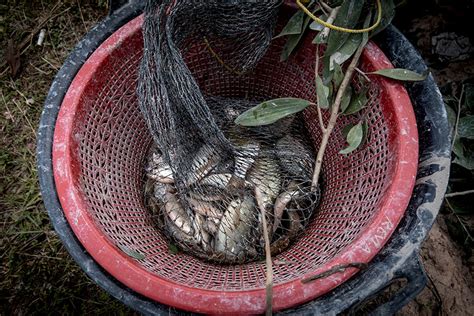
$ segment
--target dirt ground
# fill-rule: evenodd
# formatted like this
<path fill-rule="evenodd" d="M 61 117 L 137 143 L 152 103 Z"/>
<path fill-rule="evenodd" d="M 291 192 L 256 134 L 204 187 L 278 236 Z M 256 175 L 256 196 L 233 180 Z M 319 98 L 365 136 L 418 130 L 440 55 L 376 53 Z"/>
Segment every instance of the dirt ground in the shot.
<path fill-rule="evenodd" d="M 422 246 L 421 255 L 422 261 L 430 280 L 427 287 L 419 294 L 417 298 L 400 311 L 398 315 L 474 315 L 474 259 L 472 255 L 472 249 L 467 249 L 450 234 L 448 227 L 452 220 L 453 214 L 443 207 L 436 222 Z M 401 11 L 394 22 L 421 52 L 442 91 L 447 94 L 454 89 L 459 89 L 459 83 L 474 78 L 474 64 L 472 56 L 457 56 L 451 59 L 443 54 L 448 54 L 434 44 L 434 38 L 450 33 L 470 38 L 470 48 L 472 52 L 473 37 L 468 31 L 472 26 L 473 1 L 459 1 L 456 6 L 448 1 L 438 1 L 437 6 L 428 6 L 429 1 L 409 2 Z M 465 221 L 472 232 L 473 223 L 472 216 Z M 457 171 L 454 165 L 453 175 Z"/>
<path fill-rule="evenodd" d="M 0 5 L 0 44 L 2 56 L 8 50 L 10 37 L 17 46 L 26 39 L 18 70 L 13 77 L 5 66 L 0 70 L 0 290 L 0 315 L 47 314 L 119 314 L 130 315 L 134 313 L 114 299 L 88 279 L 66 252 L 50 223 L 39 194 L 35 161 L 36 132 L 43 103 L 54 76 L 71 50 L 84 34 L 106 14 L 105 1 L 97 0 L 78 1 L 74 0 L 62 1 L 50 0 L 20 1 L 8 0 Z M 421 250 L 421 257 L 431 281 L 418 297 L 399 312 L 400 315 L 474 315 L 474 259 L 472 249 L 468 249 L 453 236 L 448 225 L 452 217 L 450 210 L 443 209 Z M 400 28 L 422 53 L 442 90 L 448 91 L 462 81 L 474 77 L 473 53 L 458 50 L 445 55 L 443 49 L 433 44 L 433 38 L 451 33 L 469 38 L 472 25 L 473 1 L 461 0 L 454 4 L 449 1 L 436 0 L 414 1 L 407 0 L 400 8 L 394 24 Z M 39 24 L 45 31 L 46 37 L 43 46 L 36 46 L 37 34 L 29 35 Z M 472 216 L 466 219 L 467 227 L 473 231 Z"/>

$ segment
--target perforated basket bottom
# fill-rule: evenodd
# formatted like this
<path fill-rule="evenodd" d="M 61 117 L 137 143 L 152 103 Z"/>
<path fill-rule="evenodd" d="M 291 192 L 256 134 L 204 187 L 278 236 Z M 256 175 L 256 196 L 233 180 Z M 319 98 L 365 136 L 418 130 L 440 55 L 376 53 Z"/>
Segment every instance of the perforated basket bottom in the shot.
<path fill-rule="evenodd" d="M 145 255 L 144 260 L 127 259 L 139 268 L 162 278 L 190 288 L 230 292 L 248 291 L 265 287 L 265 263 L 257 262 L 241 265 L 215 265 L 185 254 L 170 254 L 166 240 L 154 224 L 143 200 L 144 166 L 147 151 L 151 144 L 151 138 L 139 111 L 135 92 L 142 47 L 139 20 L 127 29 L 101 46 L 86 64 L 87 81 L 74 82 L 62 106 L 72 101 L 75 105 L 74 113 L 60 114 L 59 124 L 72 124 L 68 135 L 55 137 L 69 139 L 67 151 L 71 173 L 66 175 L 55 169 L 61 202 L 69 221 L 78 235 L 80 229 L 74 226 L 75 212 L 64 207 L 69 197 L 61 193 L 61 177 L 72 178 L 73 188 L 68 188 L 84 200 L 87 215 L 106 240 L 120 249 L 130 249 Z M 343 256 L 348 261 L 358 261 L 352 255 L 351 243 L 363 237 L 387 198 L 386 193 L 398 168 L 399 152 L 396 141 L 400 134 L 394 119 L 393 105 L 384 95 L 384 82 L 374 78 L 370 85 L 370 101 L 358 117 L 341 116 L 327 149 L 323 167 L 324 190 L 321 204 L 303 236 L 273 260 L 285 264 L 274 264 L 273 271 L 274 285 L 280 285 L 309 275 L 335 258 Z M 295 57 L 284 63 L 279 62 L 282 41 L 275 41 L 269 52 L 253 73 L 238 78 L 225 70 L 209 53 L 201 43 L 192 44 L 185 54 L 189 66 L 203 90 L 208 94 L 235 98 L 247 96 L 258 98 L 294 97 L 315 100 L 314 73 L 314 48 L 309 37 Z M 347 156 L 337 153 L 346 146 L 341 129 L 348 124 L 357 122 L 363 117 L 369 124 L 368 138 L 362 148 Z M 391 209 L 378 237 L 368 236 L 374 243 L 367 246 L 367 252 L 372 257 L 374 247 L 380 248 L 393 230 L 404 211 L 404 202 L 396 209 Z M 321 134 L 315 111 L 310 109 L 305 112 L 306 125 L 314 141 L 315 148 L 319 148 Z M 62 154 L 61 143 L 55 143 L 57 158 Z M 94 255 L 110 257 L 113 261 L 114 254 L 104 254 L 99 251 Z M 372 68 L 366 56 L 362 68 Z M 81 94 L 77 93 L 72 87 L 81 87 Z M 405 198 L 407 203 L 411 191 L 409 187 Z M 330 284 L 338 285 L 337 279 Z"/>

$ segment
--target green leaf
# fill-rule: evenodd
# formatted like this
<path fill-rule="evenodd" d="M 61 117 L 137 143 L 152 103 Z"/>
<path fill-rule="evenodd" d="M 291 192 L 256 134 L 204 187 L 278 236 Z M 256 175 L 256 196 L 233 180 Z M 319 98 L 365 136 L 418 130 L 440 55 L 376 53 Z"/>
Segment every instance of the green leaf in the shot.
<path fill-rule="evenodd" d="M 360 16 L 366 0 L 346 0 L 342 4 L 336 17 L 334 21 L 335 25 L 348 28 L 355 28 Z M 342 47 L 349 37 L 349 33 L 331 30 L 329 34 L 327 42 L 328 44 L 325 52 L 326 56 L 330 56 L 340 49 Z"/>
<path fill-rule="evenodd" d="M 465 98 L 464 105 L 466 109 L 474 110 L 474 85 L 472 84 L 466 84 L 464 85 L 465 93 Z"/>
<path fill-rule="evenodd" d="M 271 124 L 279 120 L 280 119 L 301 111 L 311 104 L 311 102 L 303 99 L 293 98 L 280 98 L 263 102 L 252 108 L 244 112 L 236 118 L 235 123 L 244 126 L 259 126 Z"/>
<path fill-rule="evenodd" d="M 349 85 L 344 92 L 341 102 L 341 111 L 344 113 L 348 107 L 351 101 L 352 96 L 353 92 L 352 88 Z"/>
<path fill-rule="evenodd" d="M 142 260 L 146 258 L 145 255 L 142 254 L 125 246 L 123 246 L 119 245 L 118 247 L 126 254 L 129 256 L 138 260 Z"/>
<path fill-rule="evenodd" d="M 303 11 L 300 10 L 294 14 L 283 29 L 278 35 L 273 38 L 275 39 L 284 36 L 293 35 L 302 33 L 303 29 L 305 14 Z"/>
<path fill-rule="evenodd" d="M 334 53 L 330 56 L 330 69 L 334 69 L 334 64 L 342 65 L 346 61 L 353 55 L 359 46 L 362 40 L 362 34 L 358 33 L 353 33 L 355 34 L 350 34 L 347 40 L 339 50 Z"/>
<path fill-rule="evenodd" d="M 346 139 L 349 146 L 339 152 L 341 154 L 348 154 L 352 152 L 358 148 L 362 142 L 363 136 L 363 129 L 362 122 L 359 122 L 359 123 L 352 127 L 348 133 Z"/>
<path fill-rule="evenodd" d="M 367 94 L 368 89 L 362 89 L 356 96 L 352 98 L 350 103 L 348 107 L 343 111 L 344 115 L 348 115 L 353 114 L 358 112 L 364 108 L 368 101 Z"/>
<path fill-rule="evenodd" d="M 309 16 L 306 16 L 304 22 L 301 34 L 297 34 L 289 35 L 286 43 L 283 49 L 280 57 L 280 61 L 286 61 L 297 46 L 302 38 L 309 23 L 311 19 Z"/>
<path fill-rule="evenodd" d="M 356 124 L 349 123 L 349 124 L 345 126 L 342 130 L 342 133 L 345 139 L 346 138 L 347 140 L 347 136 L 350 131 Z"/>
<path fill-rule="evenodd" d="M 368 124 L 367 122 L 363 122 L 362 124 L 363 132 L 363 138 L 361 142 L 361 144 L 364 144 L 366 141 L 368 137 L 369 130 L 368 128 Z"/>
<path fill-rule="evenodd" d="M 381 22 L 377 27 L 376 29 L 371 32 L 370 37 L 374 36 L 386 28 L 392 21 L 395 15 L 395 6 L 393 0 L 381 0 L 382 12 L 382 17 Z"/>
<path fill-rule="evenodd" d="M 393 79 L 403 81 L 421 81 L 425 80 L 428 74 L 428 73 L 424 74 L 420 74 L 406 69 L 396 68 L 392 68 L 394 69 L 381 69 L 374 72 L 368 73 L 369 74 L 375 75 L 379 75 Z"/>
<path fill-rule="evenodd" d="M 474 115 L 471 115 L 460 118 L 458 126 L 458 133 L 457 133 L 461 138 L 474 139 Z"/>
<path fill-rule="evenodd" d="M 368 124 L 365 122 L 363 122 L 362 125 L 363 133 L 363 137 L 361 143 L 362 144 L 364 144 L 366 141 L 368 137 Z M 350 123 L 344 127 L 342 131 L 344 138 L 347 138 L 347 136 L 349 132 L 355 125 L 355 124 Z"/>
<path fill-rule="evenodd" d="M 329 88 L 323 84 L 323 83 L 320 76 L 316 76 L 316 90 L 318 97 L 318 102 L 319 100 L 318 106 L 321 108 L 325 109 L 329 108 L 329 103 L 328 99 L 329 95 Z"/>
<path fill-rule="evenodd" d="M 445 102 L 445 108 L 447 112 L 447 114 L 448 122 L 451 128 L 454 128 L 457 116 L 456 112 L 447 104 Z"/>
<path fill-rule="evenodd" d="M 325 44 L 327 39 L 324 35 L 323 32 L 319 32 L 315 37 L 312 42 L 314 44 Z"/>
<path fill-rule="evenodd" d="M 456 154 L 457 157 L 454 159 L 453 163 L 454 163 L 469 170 L 474 170 L 474 155 L 471 153 L 466 154 L 468 155 L 458 155 Z"/>
<path fill-rule="evenodd" d="M 338 64 L 341 65 L 349 59 L 355 52 L 360 45 L 363 40 L 365 46 L 366 42 L 367 44 L 368 38 L 367 33 L 362 34 L 358 33 L 353 33 L 349 35 L 347 40 L 340 49 L 330 56 L 330 67 L 331 71 L 334 67 L 334 64 Z M 369 26 L 371 17 L 371 14 L 369 13 L 364 23 L 363 27 L 365 28 Z"/>
<path fill-rule="evenodd" d="M 172 243 L 168 243 L 168 251 L 169 253 L 174 255 L 179 253 L 179 249 L 176 245 Z"/>
<path fill-rule="evenodd" d="M 456 156 L 460 157 L 464 157 L 464 147 L 462 142 L 460 138 L 458 137 L 457 136 L 455 141 L 454 141 L 452 150 L 455 154 Z"/>
<path fill-rule="evenodd" d="M 314 31 L 322 31 L 325 27 L 321 24 L 315 21 L 313 21 L 309 26 L 310 29 Z M 319 16 L 320 19 L 324 21 L 327 21 L 327 17 L 324 13 L 323 15 Z"/>
<path fill-rule="evenodd" d="M 336 63 L 335 65 L 334 63 L 334 72 L 333 79 L 336 90 L 339 87 L 343 80 L 344 76 L 343 72 L 340 65 Z"/>

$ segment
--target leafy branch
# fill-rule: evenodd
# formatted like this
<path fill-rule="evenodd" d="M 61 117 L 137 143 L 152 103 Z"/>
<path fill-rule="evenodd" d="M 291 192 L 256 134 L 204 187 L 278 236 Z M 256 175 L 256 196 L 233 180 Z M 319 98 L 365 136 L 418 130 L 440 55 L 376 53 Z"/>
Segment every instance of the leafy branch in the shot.
<path fill-rule="evenodd" d="M 338 1 L 341 5 L 333 8 L 323 1 L 311 2 L 306 6 L 298 0 L 296 2 L 302 10 L 296 12 L 276 38 L 287 36 L 287 41 L 282 51 L 280 60 L 284 61 L 288 59 L 302 38 L 307 28 L 319 31 L 312 43 L 316 44 L 315 78 L 316 90 L 316 104 L 305 100 L 293 98 L 283 98 L 266 101 L 243 113 L 236 119 L 235 123 L 246 126 L 256 126 L 274 123 L 280 119 L 303 110 L 309 106 L 316 106 L 319 124 L 322 132 L 322 140 L 317 154 L 312 181 L 312 190 L 316 189 L 318 184 L 325 152 L 339 115 L 354 115 L 364 108 L 368 101 L 366 88 L 357 92 L 351 85 L 355 71 L 368 81 L 368 77 L 376 75 L 396 80 L 409 81 L 420 81 L 425 79 L 427 74 L 419 74 L 409 70 L 396 68 L 392 69 L 382 69 L 369 73 L 365 73 L 357 67 L 364 48 L 368 42 L 369 36 L 378 33 L 390 23 L 394 14 L 394 5 L 392 0 L 376 0 L 377 19 L 370 27 L 372 19 L 372 9 L 366 7 L 366 1 L 354 0 Z M 361 120 L 355 125 L 346 127 L 347 131 L 346 138 L 348 145 L 339 154 L 349 154 L 358 148 L 363 142 L 367 135 L 367 123 Z M 325 109 L 330 111 L 329 122 L 325 125 L 322 113 Z M 321 45 L 325 45 L 324 57 L 319 55 Z M 356 28 L 359 23 L 363 23 L 361 28 Z M 320 65 L 322 63 L 322 74 L 320 75 Z M 350 60 L 349 66 L 344 66 Z M 315 16 L 319 13 L 320 17 Z"/>

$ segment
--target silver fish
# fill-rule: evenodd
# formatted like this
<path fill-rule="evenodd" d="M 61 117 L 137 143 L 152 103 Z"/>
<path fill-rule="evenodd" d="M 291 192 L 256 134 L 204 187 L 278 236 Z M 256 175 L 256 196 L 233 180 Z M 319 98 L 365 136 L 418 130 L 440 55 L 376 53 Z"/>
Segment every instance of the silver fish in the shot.
<path fill-rule="evenodd" d="M 205 221 L 204 217 L 200 214 L 195 214 L 194 220 L 193 222 L 194 234 L 194 238 L 196 242 L 196 243 L 201 244 L 204 251 L 207 251 L 211 249 L 211 235 L 206 231 L 204 227 Z"/>
<path fill-rule="evenodd" d="M 210 217 L 219 219 L 221 218 L 223 214 L 222 213 L 219 209 L 214 203 L 196 199 L 197 198 L 189 197 L 187 199 L 188 202 L 190 207 L 194 210 L 196 214 L 200 214 L 202 216 Z"/>
<path fill-rule="evenodd" d="M 173 173 L 171 167 L 164 161 L 163 156 L 157 153 L 153 153 L 151 158 L 146 169 L 147 175 L 150 179 L 161 182 L 161 183 L 170 184 L 174 183 Z"/>
<path fill-rule="evenodd" d="M 242 198 L 237 198 L 230 202 L 222 219 L 215 237 L 215 251 L 223 253 L 227 256 L 232 257 L 237 257 L 253 245 L 248 244 L 248 237 L 254 225 L 255 213 L 255 207 L 253 199 L 250 195 L 246 195 Z"/>
<path fill-rule="evenodd" d="M 268 156 L 264 156 L 258 158 L 249 173 L 249 177 L 248 181 L 255 187 L 258 187 L 261 193 L 263 200 L 261 201 L 263 205 L 267 211 L 273 206 L 275 200 L 278 195 L 281 188 L 281 184 L 280 173 L 279 167 L 276 161 Z"/>
<path fill-rule="evenodd" d="M 194 190 L 188 192 L 188 196 L 193 199 L 200 201 L 209 202 L 215 202 L 223 200 L 225 197 L 222 190 L 214 188 L 215 187 L 207 186 L 208 187 L 201 186 L 199 192 L 198 192 Z"/>
<path fill-rule="evenodd" d="M 260 149 L 260 144 L 257 142 L 247 142 L 242 145 L 238 146 L 235 154 L 235 164 L 234 175 L 241 179 L 245 179 L 248 171 L 254 163 L 257 156 L 258 156 Z"/>
<path fill-rule="evenodd" d="M 167 190 L 165 194 L 165 210 L 166 214 L 172 222 L 186 234 L 189 235 L 193 235 L 194 232 L 192 226 L 191 220 L 189 216 L 177 198 L 173 187 L 168 186 Z"/>
<path fill-rule="evenodd" d="M 306 145 L 297 138 L 287 134 L 286 136 L 278 140 L 275 147 L 275 152 L 279 159 L 280 165 L 283 171 L 287 172 L 291 176 L 307 179 L 311 178 L 315 156 L 310 146 Z"/>
<path fill-rule="evenodd" d="M 295 182 L 293 180 L 288 186 L 287 190 L 286 191 L 281 193 L 277 198 L 274 205 L 274 215 L 273 230 L 273 234 L 277 230 L 279 225 L 280 225 L 283 214 L 289 202 L 298 195 L 299 191 Z"/>
<path fill-rule="evenodd" d="M 288 237 L 292 239 L 292 238 L 296 237 L 299 233 L 303 231 L 304 229 L 300 215 L 295 211 L 288 211 L 290 225 L 288 233 Z"/>
<path fill-rule="evenodd" d="M 226 189 L 232 176 L 232 174 L 228 173 L 222 173 L 220 174 L 213 174 L 209 175 L 200 181 L 201 186 L 202 185 L 206 185 L 215 187 L 223 190 Z"/>
<path fill-rule="evenodd" d="M 199 149 L 194 159 L 188 174 L 186 181 L 186 185 L 190 186 L 199 181 L 205 177 L 220 163 L 221 157 L 215 151 L 211 146 L 206 144 Z"/>

